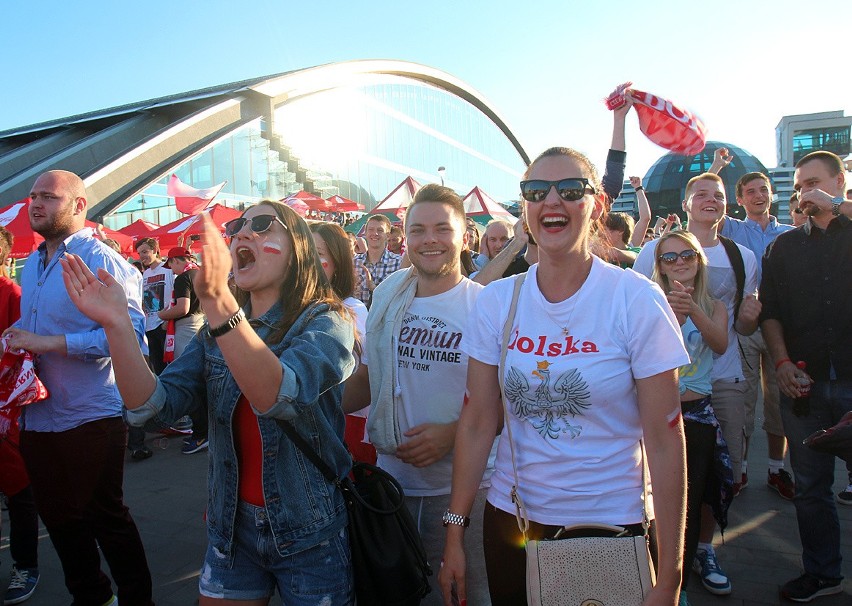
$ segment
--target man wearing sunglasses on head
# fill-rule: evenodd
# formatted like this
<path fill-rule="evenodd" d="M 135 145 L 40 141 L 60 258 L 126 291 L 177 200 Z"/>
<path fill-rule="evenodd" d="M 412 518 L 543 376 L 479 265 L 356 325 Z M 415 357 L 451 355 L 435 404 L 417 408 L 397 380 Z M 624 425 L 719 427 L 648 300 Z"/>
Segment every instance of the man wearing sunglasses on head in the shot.
<path fill-rule="evenodd" d="M 711 296 L 724 302 L 728 313 L 728 348 L 724 354 L 714 358 L 711 376 L 713 406 L 729 449 L 735 482 L 742 476 L 741 463 L 744 449 L 745 399 L 746 386 L 741 363 L 737 334 L 752 334 L 756 328 L 760 305 L 755 296 L 757 289 L 757 261 L 755 255 L 747 248 L 719 235 L 718 230 L 726 208 L 724 184 L 716 174 L 704 173 L 693 178 L 688 182 L 682 207 L 688 218 L 687 230 L 696 236 L 708 259 L 708 289 Z M 718 565 L 712 543 L 715 530 L 715 521 L 708 507 L 702 513 L 702 524 L 697 555 L 691 566 L 701 577 L 705 589 L 716 595 L 731 594 L 731 584 L 727 576 Z M 658 241 L 654 240 L 645 245 L 636 260 L 632 269 L 651 278 Z M 739 487 L 735 484 L 735 495 Z"/>

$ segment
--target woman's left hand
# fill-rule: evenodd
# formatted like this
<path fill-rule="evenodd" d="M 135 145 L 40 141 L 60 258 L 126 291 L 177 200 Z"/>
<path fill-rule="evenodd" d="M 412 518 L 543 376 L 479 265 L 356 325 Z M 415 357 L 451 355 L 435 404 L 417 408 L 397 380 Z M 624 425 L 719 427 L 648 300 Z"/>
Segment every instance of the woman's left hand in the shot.
<path fill-rule="evenodd" d="M 203 264 L 199 269 L 193 281 L 193 287 L 202 304 L 205 309 L 209 307 L 209 302 L 215 301 L 230 293 L 228 285 L 228 277 L 232 267 L 232 260 L 230 251 L 221 234 L 207 213 L 202 213 L 202 219 L 204 226 L 204 244 L 202 248 L 202 254 Z"/>
<path fill-rule="evenodd" d="M 655 585 L 650 591 L 642 603 L 642 606 L 677 606 L 679 601 L 679 589 L 672 590 L 670 589 L 664 589 L 659 585 Z"/>

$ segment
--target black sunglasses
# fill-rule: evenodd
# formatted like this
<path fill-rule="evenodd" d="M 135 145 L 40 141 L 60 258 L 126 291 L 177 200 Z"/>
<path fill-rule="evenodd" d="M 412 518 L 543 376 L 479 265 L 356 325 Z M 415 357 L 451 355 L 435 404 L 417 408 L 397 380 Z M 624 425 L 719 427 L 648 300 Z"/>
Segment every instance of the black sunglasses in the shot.
<path fill-rule="evenodd" d="M 588 179 L 584 178 L 568 178 L 557 181 L 535 180 L 528 180 L 520 182 L 521 195 L 525 201 L 537 203 L 544 200 L 552 187 L 555 187 L 558 194 L 562 200 L 569 201 L 576 201 L 581 199 L 586 193 L 587 188 L 593 195 L 597 192 L 589 183 Z"/>
<path fill-rule="evenodd" d="M 253 233 L 263 233 L 269 230 L 274 222 L 278 222 L 286 230 L 289 228 L 279 219 L 277 215 L 259 215 L 249 219 L 242 217 L 229 221 L 224 224 L 224 234 L 228 237 L 233 237 L 239 233 L 248 222 Z"/>
<path fill-rule="evenodd" d="M 794 208 L 792 212 L 796 214 L 803 214 L 803 210 L 800 208 Z"/>
<path fill-rule="evenodd" d="M 671 252 L 660 254 L 658 258 L 664 263 L 671 265 L 675 264 L 678 258 L 682 258 L 686 264 L 697 260 L 698 254 L 695 250 L 687 249 L 679 253 Z"/>

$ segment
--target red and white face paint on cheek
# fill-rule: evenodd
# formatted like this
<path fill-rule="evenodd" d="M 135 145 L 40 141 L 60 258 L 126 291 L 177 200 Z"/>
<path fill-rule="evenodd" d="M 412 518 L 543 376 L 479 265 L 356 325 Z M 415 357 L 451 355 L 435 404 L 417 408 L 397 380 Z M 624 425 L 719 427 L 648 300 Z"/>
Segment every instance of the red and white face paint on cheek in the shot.
<path fill-rule="evenodd" d="M 262 245 L 262 250 L 267 253 L 281 255 L 282 253 L 282 249 L 280 245 L 276 243 L 272 242 L 267 242 Z"/>
<path fill-rule="evenodd" d="M 327 270 L 329 266 L 329 263 L 327 259 L 323 257 L 319 257 L 323 269 Z"/>

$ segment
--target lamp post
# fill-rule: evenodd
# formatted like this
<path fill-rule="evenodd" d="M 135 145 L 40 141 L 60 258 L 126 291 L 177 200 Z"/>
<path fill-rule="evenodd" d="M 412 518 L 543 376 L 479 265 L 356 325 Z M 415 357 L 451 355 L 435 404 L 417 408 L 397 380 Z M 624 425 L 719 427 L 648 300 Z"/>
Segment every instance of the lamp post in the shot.
<path fill-rule="evenodd" d="M 444 175 L 447 169 L 443 166 L 439 166 L 437 170 L 439 176 L 441 180 L 441 185 L 444 186 Z"/>

